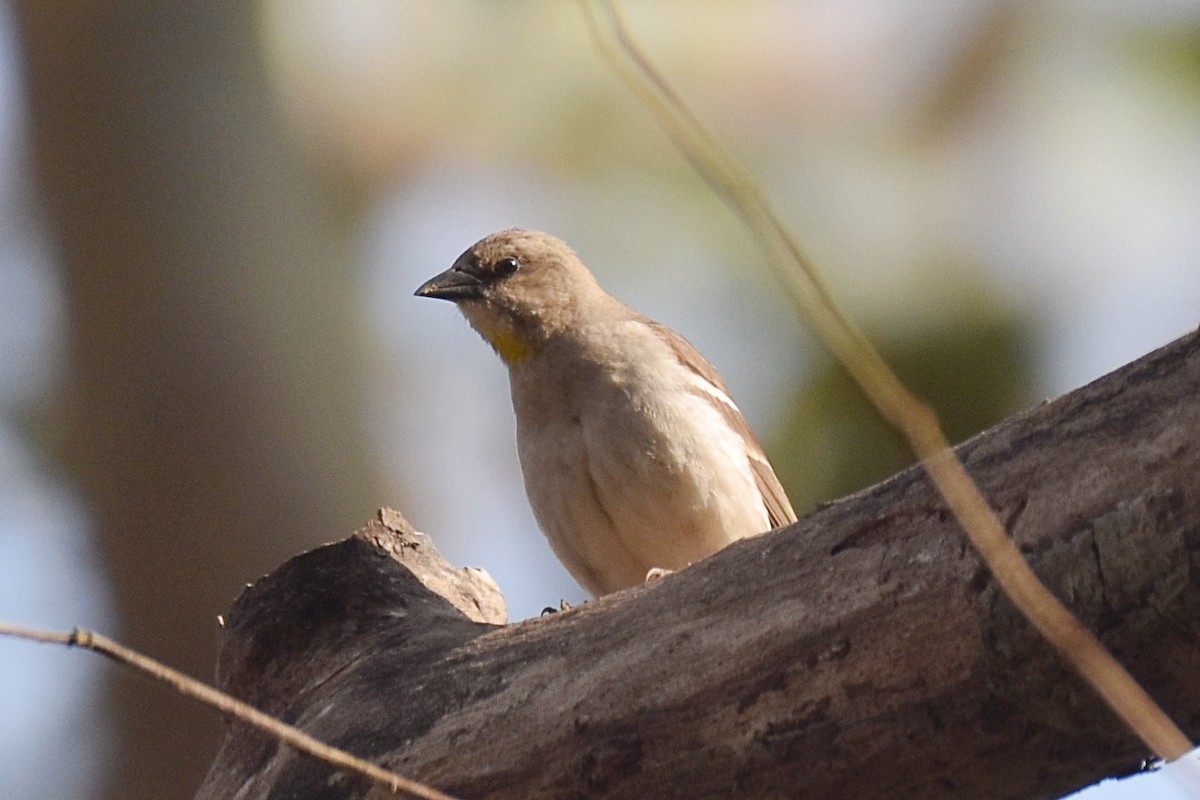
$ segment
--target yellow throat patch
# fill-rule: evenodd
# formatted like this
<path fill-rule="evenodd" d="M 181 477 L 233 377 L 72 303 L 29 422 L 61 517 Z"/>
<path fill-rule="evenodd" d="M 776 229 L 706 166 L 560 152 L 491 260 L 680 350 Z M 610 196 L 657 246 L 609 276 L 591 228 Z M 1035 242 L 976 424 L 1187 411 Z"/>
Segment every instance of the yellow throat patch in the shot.
<path fill-rule="evenodd" d="M 525 360 L 533 354 L 533 348 L 527 341 L 509 329 L 496 329 L 487 332 L 485 338 L 506 364 L 514 364 Z"/>

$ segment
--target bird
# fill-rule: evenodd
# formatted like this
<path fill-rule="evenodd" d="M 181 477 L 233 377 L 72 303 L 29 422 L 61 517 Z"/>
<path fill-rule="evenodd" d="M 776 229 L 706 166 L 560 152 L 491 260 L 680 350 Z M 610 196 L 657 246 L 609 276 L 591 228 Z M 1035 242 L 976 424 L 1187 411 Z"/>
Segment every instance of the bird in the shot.
<path fill-rule="evenodd" d="M 451 301 L 507 366 L 515 418 L 517 449 L 526 492 L 534 517 L 560 562 L 585 590 L 597 597 L 646 582 L 648 576 L 682 569 L 739 539 L 795 522 L 796 515 L 764 452 L 715 368 L 684 337 L 608 295 L 580 258 L 564 241 L 543 232 L 513 228 L 488 235 L 463 252 L 449 268 L 420 285 L 415 295 Z"/>

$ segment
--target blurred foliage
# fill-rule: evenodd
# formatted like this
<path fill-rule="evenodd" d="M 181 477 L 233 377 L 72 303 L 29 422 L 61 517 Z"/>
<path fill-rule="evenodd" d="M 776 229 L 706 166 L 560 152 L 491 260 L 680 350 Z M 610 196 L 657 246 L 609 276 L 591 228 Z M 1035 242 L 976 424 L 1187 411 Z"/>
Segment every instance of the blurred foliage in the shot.
<path fill-rule="evenodd" d="M 886 341 L 875 337 L 883 356 L 909 388 L 934 408 L 950 441 L 958 443 L 1029 404 L 1028 388 L 1034 384 L 1031 363 L 1032 350 L 1028 325 L 1021 319 L 998 315 L 949 318 L 941 328 L 920 333 L 911 339 Z M 898 433 L 879 416 L 845 370 L 826 355 L 810 371 L 809 383 L 792 404 L 786 423 L 773 439 L 772 461 L 799 513 L 884 479 L 915 462 L 914 457 Z"/>
<path fill-rule="evenodd" d="M 1173 87 L 1194 98 L 1200 99 L 1200 26 L 1169 26 L 1147 25 L 1133 30 L 1124 41 L 1123 50 L 1131 65 L 1149 72 L 1166 86 Z"/>

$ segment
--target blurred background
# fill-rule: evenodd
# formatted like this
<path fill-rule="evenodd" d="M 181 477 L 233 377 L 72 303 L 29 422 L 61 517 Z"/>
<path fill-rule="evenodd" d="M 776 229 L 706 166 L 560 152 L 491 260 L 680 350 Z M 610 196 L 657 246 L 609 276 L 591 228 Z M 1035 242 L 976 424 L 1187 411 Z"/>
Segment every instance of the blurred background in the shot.
<path fill-rule="evenodd" d="M 530 515 L 521 486 L 504 368 L 449 304 L 413 298 L 412 291 L 484 234 L 510 226 L 542 228 L 570 241 L 613 294 L 684 333 L 717 365 L 766 446 L 799 512 L 884 478 L 910 462 L 896 437 L 883 428 L 782 297 L 749 236 L 680 159 L 594 51 L 575 3 L 356 0 L 58 3 L 0 2 L 0 619 L 59 629 L 92 627 L 198 677 L 212 676 L 218 617 L 243 586 L 298 552 L 348 534 L 384 504 L 400 508 L 454 563 L 485 567 L 505 590 L 513 620 L 584 596 L 552 558 Z M 704 121 L 756 172 L 841 299 L 915 389 L 934 404 L 956 442 L 1019 409 L 1079 386 L 1194 328 L 1200 318 L 1200 8 L 1194 1 L 745 0 L 736 3 L 645 0 L 626 9 L 639 40 Z M 0 640 L 0 798 L 191 797 L 215 750 L 217 715 L 83 653 Z M 1165 790 L 1143 778 L 1088 791 L 1087 798 L 1145 797 Z"/>

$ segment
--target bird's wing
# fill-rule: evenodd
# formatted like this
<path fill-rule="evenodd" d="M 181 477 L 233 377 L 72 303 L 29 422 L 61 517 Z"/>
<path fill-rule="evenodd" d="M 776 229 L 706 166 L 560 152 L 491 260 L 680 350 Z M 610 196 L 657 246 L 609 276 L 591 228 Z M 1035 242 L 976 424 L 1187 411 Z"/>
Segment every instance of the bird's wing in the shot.
<path fill-rule="evenodd" d="M 760 453 L 751 452 L 749 456 L 751 469 L 767 510 L 772 529 L 797 521 L 797 516 L 782 486 L 770 465 Z"/>
<path fill-rule="evenodd" d="M 787 496 L 767 458 L 764 450 L 738 408 L 731 398 L 727 387 L 715 368 L 693 345 L 680 335 L 666 326 L 648 319 L 646 321 L 657 334 L 668 343 L 680 362 L 711 387 L 712 391 L 706 393 L 720 410 L 724 418 L 733 430 L 740 434 L 746 444 L 746 451 L 752 473 L 768 514 L 771 529 L 796 521 L 797 517 Z"/>

